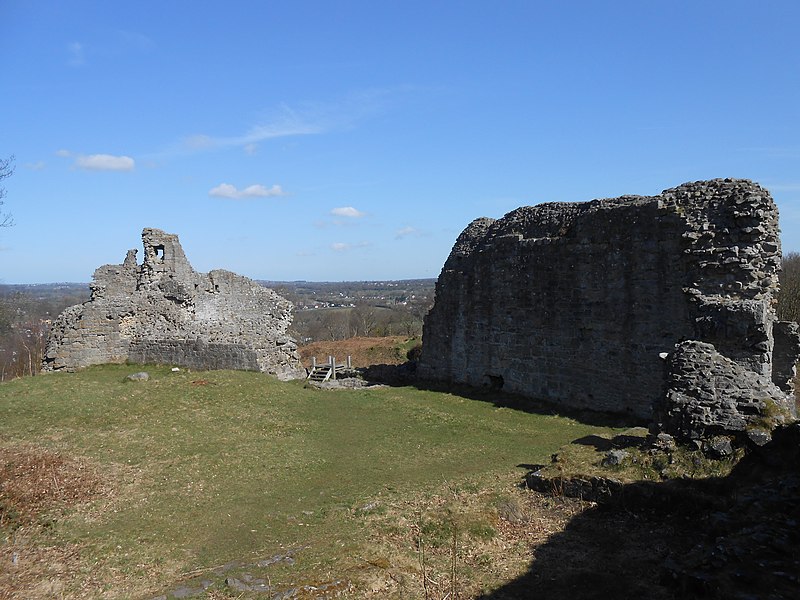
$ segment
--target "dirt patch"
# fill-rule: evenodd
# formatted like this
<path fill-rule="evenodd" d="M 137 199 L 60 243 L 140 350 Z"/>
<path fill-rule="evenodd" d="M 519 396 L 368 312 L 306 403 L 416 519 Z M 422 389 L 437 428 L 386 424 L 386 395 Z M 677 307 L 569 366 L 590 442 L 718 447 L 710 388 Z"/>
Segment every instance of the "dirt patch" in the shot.
<path fill-rule="evenodd" d="M 407 359 L 406 354 L 410 339 L 402 336 L 393 336 L 389 337 L 358 337 L 337 341 L 321 341 L 312 343 L 299 348 L 300 356 L 304 366 L 308 367 L 311 363 L 312 357 L 316 357 L 318 362 L 322 363 L 327 362 L 328 356 L 334 356 L 338 362 L 345 363 L 347 356 L 351 356 L 351 363 L 354 368 L 366 367 L 377 364 L 403 364 Z"/>

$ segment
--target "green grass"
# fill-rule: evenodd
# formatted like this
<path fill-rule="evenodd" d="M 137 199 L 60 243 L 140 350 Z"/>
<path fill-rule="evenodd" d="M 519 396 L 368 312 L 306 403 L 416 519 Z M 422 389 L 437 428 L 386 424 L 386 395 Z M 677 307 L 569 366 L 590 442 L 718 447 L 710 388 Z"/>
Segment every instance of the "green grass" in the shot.
<path fill-rule="evenodd" d="M 564 443 L 588 434 L 608 431 L 559 417 L 529 414 L 450 394 L 404 388 L 335 391 L 306 388 L 302 382 L 282 383 L 261 374 L 229 371 L 172 373 L 165 367 L 148 367 L 150 382 L 125 382 L 125 376 L 142 368 L 119 365 L 91 368 L 76 374 L 55 374 L 0 383 L 0 443 L 26 442 L 88 459 L 99 465 L 116 493 L 112 502 L 102 499 L 54 524 L 49 542 L 81 547 L 81 564 L 97 579 L 107 597 L 150 596 L 175 584 L 186 574 L 207 574 L 212 567 L 234 561 L 250 562 L 290 549 L 299 549 L 296 566 L 270 566 L 273 583 L 298 584 L 339 578 L 366 558 L 369 519 L 359 518 L 365 507 L 377 501 L 396 501 L 443 486 L 465 484 L 486 477 L 526 472 L 517 464 L 543 462 Z M 491 535 L 491 528 L 479 523 L 476 535 Z"/>

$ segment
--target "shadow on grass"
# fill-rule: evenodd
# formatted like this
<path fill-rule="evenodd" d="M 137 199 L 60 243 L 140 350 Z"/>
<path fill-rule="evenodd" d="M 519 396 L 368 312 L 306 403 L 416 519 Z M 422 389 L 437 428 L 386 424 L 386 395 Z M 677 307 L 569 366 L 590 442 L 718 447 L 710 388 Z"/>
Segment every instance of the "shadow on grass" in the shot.
<path fill-rule="evenodd" d="M 498 407 L 508 408 L 534 414 L 560 416 L 573 419 L 584 424 L 600 427 L 626 427 L 646 425 L 646 422 L 631 415 L 627 415 L 569 408 L 556 405 L 548 401 L 533 399 L 520 395 L 507 392 L 490 387 L 478 388 L 466 385 L 425 380 L 416 376 L 413 362 L 397 365 L 389 365 L 385 364 L 375 365 L 359 370 L 367 381 L 395 387 L 413 387 L 420 390 L 446 393 L 466 398 L 490 403 Z"/>
<path fill-rule="evenodd" d="M 480 596 L 481 600 L 536 598 L 582 600 L 704 598 L 748 599 L 761 598 L 787 599 L 800 597 L 800 535 L 796 526 L 800 519 L 800 425 L 795 424 L 776 432 L 772 443 L 747 455 L 726 479 L 674 480 L 661 483 L 639 482 L 626 485 L 606 503 L 589 508 L 575 516 L 563 531 L 552 535 L 546 543 L 536 548 L 528 572 L 494 592 Z"/>

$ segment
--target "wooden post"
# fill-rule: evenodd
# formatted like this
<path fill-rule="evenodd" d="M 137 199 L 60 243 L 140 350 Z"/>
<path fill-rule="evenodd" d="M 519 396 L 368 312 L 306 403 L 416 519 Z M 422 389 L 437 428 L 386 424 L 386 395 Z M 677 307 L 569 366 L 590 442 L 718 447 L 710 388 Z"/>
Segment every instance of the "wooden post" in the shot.
<path fill-rule="evenodd" d="M 335 357 L 331 357 L 332 375 L 333 380 L 336 380 L 336 364 Z"/>
<path fill-rule="evenodd" d="M 352 368 L 351 363 L 351 357 L 352 356 L 348 355 L 346 365 L 347 363 L 347 368 L 350 369 Z"/>
<path fill-rule="evenodd" d="M 316 358 L 314 355 L 312 358 L 312 370 L 316 369 Z"/>

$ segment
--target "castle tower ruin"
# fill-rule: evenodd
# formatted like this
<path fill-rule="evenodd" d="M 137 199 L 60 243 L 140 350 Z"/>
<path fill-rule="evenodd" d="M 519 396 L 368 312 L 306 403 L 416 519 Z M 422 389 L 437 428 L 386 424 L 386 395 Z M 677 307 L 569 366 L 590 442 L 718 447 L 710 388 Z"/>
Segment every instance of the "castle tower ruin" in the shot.
<path fill-rule="evenodd" d="M 286 380 L 304 376 L 294 340 L 285 333 L 292 320 L 292 304 L 274 292 L 245 277 L 223 270 L 214 270 L 207 274 L 195 272 L 186 258 L 177 235 L 146 227 L 142 233 L 144 261 L 137 265 L 136 250 L 129 250 L 122 265 L 104 265 L 94 272 L 90 301 L 67 309 L 54 321 L 43 362 L 43 371 L 72 370 L 96 364 L 127 362 L 170 364 L 201 369 L 236 369 L 262 371 Z"/>
<path fill-rule="evenodd" d="M 774 308 L 781 257 L 777 209 L 768 191 L 747 180 L 725 179 L 685 184 L 652 197 L 631 196 L 580 203 L 550 203 L 516 209 L 497 221 L 484 218 L 473 221 L 459 236 L 437 280 L 435 303 L 425 320 L 423 350 L 417 371 L 423 378 L 497 388 L 573 408 L 626 413 L 645 419 L 670 412 L 669 402 L 680 402 L 680 393 L 690 393 L 704 373 L 714 380 L 705 385 L 715 402 L 723 396 L 743 399 L 730 410 L 754 413 L 762 398 L 773 397 L 786 411 L 794 410 L 792 381 L 800 347 L 797 324 L 778 322 Z M 680 356 L 701 356 L 708 369 L 691 370 Z M 719 416 L 697 416 L 712 423 Z"/>

